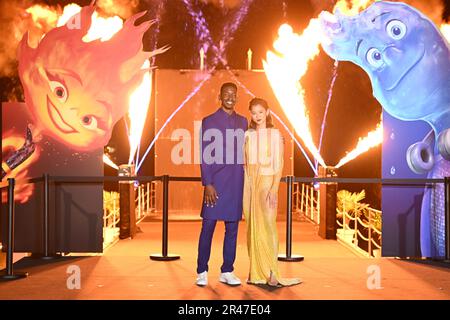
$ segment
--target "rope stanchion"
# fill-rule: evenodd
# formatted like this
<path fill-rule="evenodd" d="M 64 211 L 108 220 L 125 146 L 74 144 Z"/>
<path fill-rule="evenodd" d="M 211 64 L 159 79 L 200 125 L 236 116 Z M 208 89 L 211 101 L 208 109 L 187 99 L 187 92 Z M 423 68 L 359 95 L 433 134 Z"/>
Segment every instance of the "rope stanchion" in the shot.
<path fill-rule="evenodd" d="M 293 180 L 293 176 L 286 176 L 287 190 L 287 209 L 286 214 L 287 212 L 286 231 L 286 255 L 279 255 L 278 258 L 279 261 L 296 262 L 303 261 L 305 257 L 298 255 L 292 255 L 292 198 Z"/>
<path fill-rule="evenodd" d="M 49 175 L 44 173 L 43 178 L 44 196 L 43 225 L 43 253 L 34 253 L 30 256 L 34 259 L 51 260 L 61 258 L 63 255 L 55 253 L 50 254 L 49 251 L 50 228 L 49 211 L 49 207 L 50 191 L 49 193 L 50 186 Z"/>
<path fill-rule="evenodd" d="M 14 198 L 15 178 L 8 178 L 8 217 L 7 228 L 8 226 L 7 235 L 7 244 L 6 269 L 1 271 L 0 272 L 0 280 L 14 280 L 24 278 L 28 276 L 28 272 L 14 272 L 13 267 L 14 241 L 14 208 L 15 210 L 14 202 Z"/>
<path fill-rule="evenodd" d="M 150 257 L 151 260 L 160 261 L 170 261 L 179 259 L 181 256 L 173 254 L 168 254 L 168 222 L 169 190 L 169 176 L 164 174 L 162 178 L 163 186 L 163 213 L 162 236 L 162 254 L 151 254 Z"/>

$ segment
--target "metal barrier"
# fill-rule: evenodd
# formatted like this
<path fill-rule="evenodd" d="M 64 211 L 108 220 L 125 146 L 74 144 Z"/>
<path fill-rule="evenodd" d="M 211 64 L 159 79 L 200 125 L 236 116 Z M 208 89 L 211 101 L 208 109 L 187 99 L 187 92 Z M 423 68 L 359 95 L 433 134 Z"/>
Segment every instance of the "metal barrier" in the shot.
<path fill-rule="evenodd" d="M 35 178 L 23 180 L 18 182 L 13 179 L 8 179 L 8 184 L 0 183 L 1 189 L 8 188 L 8 220 L 7 241 L 6 245 L 7 249 L 7 265 L 0 278 L 8 280 L 17 279 L 26 275 L 13 272 L 14 236 L 14 186 L 18 183 L 23 184 L 40 182 L 44 181 L 44 221 L 43 225 L 44 239 L 43 257 L 52 257 L 48 250 L 48 233 L 49 227 L 48 210 L 48 186 L 51 181 L 57 182 L 86 183 L 101 183 L 107 181 L 141 181 L 150 182 L 158 180 L 162 180 L 163 184 L 163 219 L 162 254 L 149 256 L 151 259 L 164 261 L 178 259 L 179 255 L 172 255 L 168 254 L 168 210 L 169 188 L 169 181 L 201 181 L 201 178 L 189 177 L 170 177 L 167 175 L 157 177 L 153 176 L 149 177 L 108 177 L 104 176 L 96 177 L 92 177 L 54 176 L 44 175 L 43 178 Z M 385 185 L 400 185 L 419 186 L 431 183 L 445 183 L 445 221 L 446 227 L 445 242 L 446 246 L 445 251 L 445 261 L 450 260 L 450 234 L 449 230 L 450 226 L 450 179 L 381 179 L 331 178 L 300 178 L 289 176 L 288 177 L 280 179 L 288 184 L 287 201 L 286 246 L 286 256 L 280 256 L 280 260 L 284 258 L 287 261 L 301 261 L 303 257 L 296 257 L 291 254 L 292 244 L 292 212 L 293 186 L 295 182 L 310 183 L 330 182 L 335 183 L 381 183 Z M 373 237 L 370 232 L 368 239 L 371 246 L 374 245 L 377 249 L 381 246 L 372 241 Z M 298 199 L 293 201 L 298 204 Z M 310 208 L 314 208 L 314 201 L 313 204 Z M 370 227 L 370 223 L 366 225 Z"/>
<path fill-rule="evenodd" d="M 120 209 L 119 200 L 120 197 L 118 192 L 111 192 L 103 191 L 103 212 L 104 210 L 103 219 L 103 250 L 115 243 L 119 238 Z"/>
<path fill-rule="evenodd" d="M 341 212 L 343 219 L 341 223 L 338 219 L 337 222 L 338 226 L 342 229 L 338 229 L 337 236 L 338 240 L 342 241 L 347 244 L 352 245 L 354 250 L 363 255 L 369 257 L 380 257 L 382 253 L 377 250 L 381 248 L 381 229 L 376 227 L 373 222 L 374 216 L 381 215 L 381 211 L 372 208 L 368 208 L 368 221 L 364 221 L 360 216 L 356 216 L 352 217 L 345 209 Z M 358 246 L 358 236 L 368 243 L 368 250 L 366 251 L 362 249 Z M 368 230 L 368 236 L 366 237 L 362 234 L 360 226 Z M 353 228 L 350 227 L 350 222 L 353 222 Z"/>
<path fill-rule="evenodd" d="M 320 223 L 320 191 L 315 189 L 312 185 L 304 183 L 294 182 L 294 190 L 292 195 L 293 199 L 293 211 L 297 213 L 297 214 L 301 214 L 313 223 L 318 224 Z"/>
<path fill-rule="evenodd" d="M 120 207 L 119 203 L 120 197 L 120 193 L 113 191 L 109 192 L 104 190 L 103 195 L 103 208 L 104 213 L 103 218 L 103 237 L 104 241 L 103 245 L 103 249 L 105 249 L 116 243 L 119 239 Z M 153 213 L 155 212 L 155 193 L 157 181 L 151 181 L 143 184 L 139 184 L 136 189 L 135 210 L 136 224 L 138 224 Z"/>
<path fill-rule="evenodd" d="M 136 214 L 136 219 L 137 223 L 141 222 L 144 218 L 148 216 L 155 211 L 156 185 L 156 181 L 152 181 L 145 184 L 139 184 L 137 188 L 137 195 L 135 200 Z"/>

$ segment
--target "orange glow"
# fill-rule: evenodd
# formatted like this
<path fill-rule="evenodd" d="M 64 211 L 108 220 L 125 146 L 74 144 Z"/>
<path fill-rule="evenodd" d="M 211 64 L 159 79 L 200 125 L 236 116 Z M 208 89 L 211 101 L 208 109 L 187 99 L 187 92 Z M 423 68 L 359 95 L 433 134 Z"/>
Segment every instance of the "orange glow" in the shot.
<path fill-rule="evenodd" d="M 346 154 L 346 156 L 341 159 L 335 167 L 336 169 L 342 166 L 352 160 L 356 158 L 370 149 L 377 146 L 382 143 L 383 139 L 383 128 L 380 122 L 375 130 L 369 132 L 365 138 L 360 138 L 358 142 L 356 147 L 351 151 Z"/>

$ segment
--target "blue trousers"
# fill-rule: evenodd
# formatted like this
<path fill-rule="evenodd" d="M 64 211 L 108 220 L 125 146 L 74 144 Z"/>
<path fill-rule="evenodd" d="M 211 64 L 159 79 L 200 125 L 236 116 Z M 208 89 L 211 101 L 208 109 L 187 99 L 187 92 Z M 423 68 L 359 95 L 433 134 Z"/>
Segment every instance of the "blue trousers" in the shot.
<path fill-rule="evenodd" d="M 208 263 L 210 256 L 212 239 L 217 220 L 203 219 L 198 248 L 197 273 L 201 273 L 208 270 Z M 239 221 L 225 221 L 225 235 L 223 247 L 223 263 L 221 267 L 221 272 L 232 272 L 234 269 L 233 265 L 235 260 L 238 229 L 238 225 Z"/>

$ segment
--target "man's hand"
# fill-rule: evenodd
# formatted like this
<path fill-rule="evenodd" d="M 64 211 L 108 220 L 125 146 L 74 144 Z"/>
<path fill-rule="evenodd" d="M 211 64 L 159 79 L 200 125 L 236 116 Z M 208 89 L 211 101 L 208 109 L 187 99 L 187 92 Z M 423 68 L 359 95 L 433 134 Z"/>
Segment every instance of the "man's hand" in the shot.
<path fill-rule="evenodd" d="M 278 208 L 277 207 L 277 199 L 278 197 L 277 192 L 269 191 L 267 195 L 267 199 L 266 199 L 268 202 L 269 208 L 274 209 Z"/>
<path fill-rule="evenodd" d="M 216 203 L 217 198 L 218 200 L 218 196 L 216 190 L 213 185 L 207 185 L 206 187 L 205 185 L 204 198 L 204 202 L 205 202 L 207 206 L 211 206 L 212 208 Z"/>

